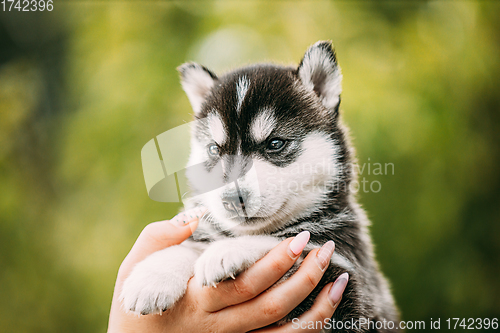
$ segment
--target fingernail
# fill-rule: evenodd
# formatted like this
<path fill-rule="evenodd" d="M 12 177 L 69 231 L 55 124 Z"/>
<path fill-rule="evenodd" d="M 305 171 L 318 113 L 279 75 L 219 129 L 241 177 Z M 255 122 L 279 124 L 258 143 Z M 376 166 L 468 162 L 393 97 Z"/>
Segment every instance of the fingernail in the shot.
<path fill-rule="evenodd" d="M 330 240 L 324 244 L 318 252 L 316 257 L 319 268 L 323 271 L 325 270 L 329 263 L 333 253 L 334 252 L 335 244 L 334 242 Z"/>
<path fill-rule="evenodd" d="M 337 279 L 331 288 L 328 294 L 328 299 L 329 299 L 332 306 L 333 307 L 337 306 L 336 305 L 340 300 L 343 293 L 348 282 L 349 276 L 348 272 L 341 274 Z"/>
<path fill-rule="evenodd" d="M 302 251 L 305 247 L 309 241 L 310 235 L 309 231 L 304 231 L 295 236 L 295 238 L 290 242 L 289 247 L 289 249 L 291 253 L 289 253 L 290 257 L 294 258 L 298 256 Z"/>
<path fill-rule="evenodd" d="M 183 226 L 187 225 L 192 222 L 197 220 L 200 219 L 207 210 L 204 206 L 198 206 L 194 208 L 180 213 L 171 219 L 170 222 L 171 223 L 177 226 Z"/>

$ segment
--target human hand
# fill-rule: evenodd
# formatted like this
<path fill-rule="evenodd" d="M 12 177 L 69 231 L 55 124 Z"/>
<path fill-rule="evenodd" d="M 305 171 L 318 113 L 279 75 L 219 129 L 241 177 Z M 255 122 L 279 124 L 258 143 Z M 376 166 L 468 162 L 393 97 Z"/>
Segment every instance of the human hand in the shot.
<path fill-rule="evenodd" d="M 135 264 L 146 258 L 149 254 L 170 246 L 178 244 L 189 237 L 196 228 L 199 220 L 195 219 L 184 225 L 178 225 L 165 221 L 152 223 L 144 229 L 119 269 L 109 319 L 108 332 L 219 332 L 246 332 L 252 330 L 259 332 L 301 332 L 300 322 L 322 321 L 331 317 L 340 301 L 347 279 L 339 279 L 332 288 L 333 283 L 328 284 L 317 297 L 314 306 L 299 318 L 299 323 L 295 322 L 293 327 L 291 322 L 282 326 L 268 326 L 282 318 L 304 300 L 319 282 L 327 266 L 333 251 L 333 242 L 329 242 L 323 246 L 321 251 L 317 249 L 311 251 L 302 263 L 298 271 L 283 283 L 264 292 L 285 274 L 299 257 L 308 240 L 308 232 L 303 232 L 295 237 L 284 240 L 263 258 L 233 280 L 224 281 L 218 284 L 217 288 L 201 287 L 191 279 L 184 297 L 172 308 L 160 315 L 139 316 L 126 312 L 118 299 L 123 283 L 132 270 Z M 319 328 L 307 332 L 320 332 Z"/>

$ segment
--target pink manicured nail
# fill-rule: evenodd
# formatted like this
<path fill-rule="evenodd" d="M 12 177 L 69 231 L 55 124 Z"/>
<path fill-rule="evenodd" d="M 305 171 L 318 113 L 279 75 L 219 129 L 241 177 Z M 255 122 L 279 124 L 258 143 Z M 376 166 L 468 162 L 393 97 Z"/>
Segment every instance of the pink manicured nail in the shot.
<path fill-rule="evenodd" d="M 178 226 L 184 226 L 196 220 L 201 218 L 201 216 L 205 213 L 207 209 L 202 206 L 198 206 L 194 208 L 180 213 L 171 219 L 170 222 L 171 223 Z"/>
<path fill-rule="evenodd" d="M 335 246 L 334 242 L 330 240 L 326 243 L 325 243 L 317 254 L 316 259 L 317 257 L 317 262 L 319 267 L 322 271 L 325 270 L 328 265 L 334 251 Z"/>
<path fill-rule="evenodd" d="M 309 241 L 310 235 L 309 231 L 304 231 L 300 233 L 290 242 L 289 247 L 290 251 L 293 253 L 294 257 L 298 256 L 302 251 L 305 247 Z"/>
<path fill-rule="evenodd" d="M 333 307 L 339 302 L 347 284 L 349 279 L 349 275 L 346 271 L 346 273 L 341 274 L 337 279 L 331 288 L 328 294 L 328 297 Z"/>

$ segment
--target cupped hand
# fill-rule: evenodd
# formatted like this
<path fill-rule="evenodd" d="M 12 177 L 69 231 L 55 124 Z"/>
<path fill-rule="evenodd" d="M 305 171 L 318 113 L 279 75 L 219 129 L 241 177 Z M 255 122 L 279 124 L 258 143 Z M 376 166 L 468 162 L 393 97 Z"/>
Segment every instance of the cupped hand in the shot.
<path fill-rule="evenodd" d="M 272 325 L 291 311 L 309 295 L 318 283 L 327 267 L 334 249 L 333 241 L 327 242 L 322 248 L 311 251 L 304 260 L 296 273 L 283 283 L 270 289 L 292 266 L 299 257 L 309 238 L 308 232 L 301 233 L 295 237 L 284 240 L 254 265 L 234 279 L 221 282 L 215 287 L 202 287 L 191 278 L 185 296 L 172 308 L 159 315 L 138 316 L 124 310 L 118 298 L 123 283 L 132 270 L 135 264 L 141 261 L 154 252 L 179 243 L 188 238 L 197 227 L 198 220 L 194 219 L 185 224 L 172 223 L 165 221 L 149 224 L 141 233 L 131 250 L 120 266 L 115 286 L 107 332 L 245 332 L 249 331 L 262 332 L 320 332 L 320 328 L 308 330 L 306 323 L 324 321 L 332 316 L 340 301 L 342 293 L 347 283 L 347 276 L 341 277 L 334 283 L 329 283 L 318 295 L 313 306 L 299 318 L 282 326 Z"/>

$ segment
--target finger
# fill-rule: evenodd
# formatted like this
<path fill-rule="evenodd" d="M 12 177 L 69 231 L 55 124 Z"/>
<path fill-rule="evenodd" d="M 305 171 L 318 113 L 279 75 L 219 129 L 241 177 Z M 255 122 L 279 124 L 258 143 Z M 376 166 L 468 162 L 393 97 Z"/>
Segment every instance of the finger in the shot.
<path fill-rule="evenodd" d="M 283 276 L 292 266 L 299 257 L 307 243 L 309 239 L 310 235 L 308 231 L 303 231 L 293 238 L 286 239 L 269 252 L 265 257 L 258 261 L 251 267 L 233 280 L 227 280 L 218 284 L 216 288 L 210 287 L 203 287 L 197 294 L 201 308 L 208 312 L 214 312 L 222 309 L 228 306 L 242 303 L 255 297 L 271 286 Z"/>
<path fill-rule="evenodd" d="M 320 293 L 317 297 L 313 306 L 299 318 L 295 318 L 290 322 L 282 326 L 275 326 L 257 330 L 254 332 L 263 333 L 281 333 L 304 332 L 321 332 L 322 329 L 332 325 L 331 319 L 341 300 L 344 291 L 348 281 L 348 274 L 344 273 L 333 283 L 329 283 Z"/>
<path fill-rule="evenodd" d="M 196 208 L 179 214 L 170 220 L 151 223 L 144 228 L 127 256 L 122 263 L 120 270 L 122 273 L 131 269 L 136 263 L 141 261 L 151 254 L 170 246 L 179 244 L 191 235 L 197 227 L 199 219 L 207 209 L 201 207 Z"/>
<path fill-rule="evenodd" d="M 302 263 L 298 271 L 294 274 L 285 282 L 251 300 L 239 305 L 230 307 L 223 311 L 228 318 L 240 317 L 250 318 L 237 324 L 241 326 L 246 325 L 251 325 L 251 327 L 239 327 L 244 331 L 264 327 L 277 321 L 282 318 L 297 306 L 309 295 L 319 282 L 328 265 L 334 249 L 334 244 L 332 240 L 323 245 L 322 249 L 315 249 L 311 251 Z"/>

